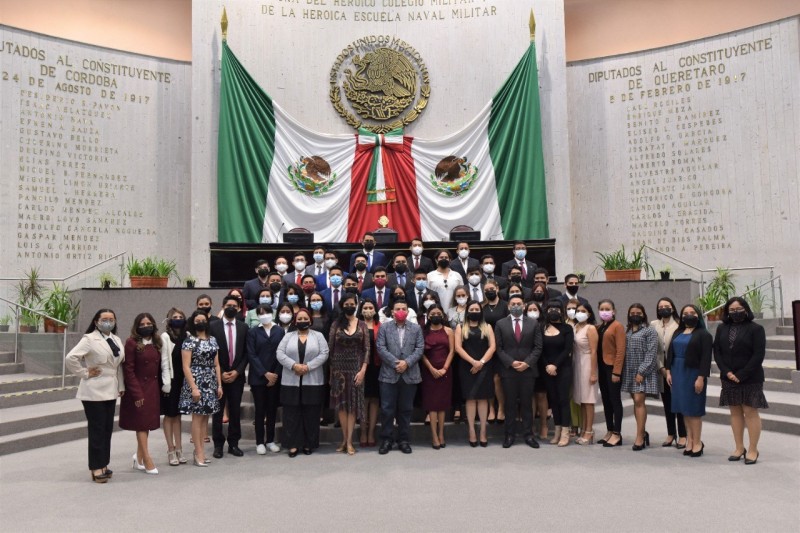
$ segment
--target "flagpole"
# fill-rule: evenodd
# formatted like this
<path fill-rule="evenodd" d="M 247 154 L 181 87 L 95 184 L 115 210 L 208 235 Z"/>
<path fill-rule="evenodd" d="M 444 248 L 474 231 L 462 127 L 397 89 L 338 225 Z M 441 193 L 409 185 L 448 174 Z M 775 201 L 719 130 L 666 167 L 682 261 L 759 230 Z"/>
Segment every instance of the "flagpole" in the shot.
<path fill-rule="evenodd" d="M 530 14 L 529 21 L 530 37 L 530 41 L 533 42 L 535 41 L 535 36 L 536 24 L 533 9 L 531 9 Z M 224 29 L 223 32 L 224 34 Z"/>
<path fill-rule="evenodd" d="M 226 43 L 227 37 L 228 20 L 225 7 L 223 7 L 223 11 L 220 23 L 221 25 L 222 37 L 222 41 Z"/>

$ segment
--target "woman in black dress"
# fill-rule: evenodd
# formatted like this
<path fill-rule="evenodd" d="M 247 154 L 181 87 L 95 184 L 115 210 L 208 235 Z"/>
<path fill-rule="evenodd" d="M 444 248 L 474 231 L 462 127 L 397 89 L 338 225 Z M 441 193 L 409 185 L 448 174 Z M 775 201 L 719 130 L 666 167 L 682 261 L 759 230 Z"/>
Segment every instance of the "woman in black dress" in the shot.
<path fill-rule="evenodd" d="M 163 416 L 163 428 L 168 447 L 168 461 L 170 466 L 177 466 L 187 462 L 182 452 L 181 431 L 181 415 L 179 407 L 180 394 L 184 379 L 181 351 L 181 347 L 186 339 L 187 332 L 186 327 L 187 323 L 185 313 L 177 308 L 171 308 L 167 314 L 165 331 L 161 335 L 162 346 L 161 351 L 162 385 L 161 412 Z"/>
<path fill-rule="evenodd" d="M 714 343 L 714 358 L 720 372 L 721 385 L 720 406 L 728 406 L 731 414 L 731 425 L 735 442 L 735 450 L 729 457 L 729 461 L 738 461 L 744 456 L 746 465 L 755 464 L 759 456 L 758 443 L 761 431 L 761 421 L 758 409 L 768 409 L 768 404 L 763 391 L 764 375 L 763 364 L 766 346 L 766 337 L 764 328 L 753 321 L 754 316 L 748 304 L 743 298 L 735 297 L 728 300 L 723 308 L 722 324 L 717 328 Z M 749 450 L 744 447 L 744 431 L 746 425 L 749 438 Z"/>
<path fill-rule="evenodd" d="M 379 384 L 378 379 L 381 361 L 376 350 L 375 342 L 380 324 L 377 314 L 377 305 L 373 300 L 366 298 L 361 301 L 361 308 L 358 316 L 365 323 L 370 339 L 370 351 L 372 355 L 368 364 L 364 384 L 365 408 L 365 417 L 361 419 L 360 427 L 361 431 L 360 438 L 360 448 L 372 447 L 376 446 L 375 431 L 380 407 Z"/>
<path fill-rule="evenodd" d="M 545 314 L 545 325 L 543 333 L 542 359 L 544 367 L 548 401 L 553 413 L 555 429 L 554 436 L 550 443 L 563 447 L 568 446 L 570 437 L 569 433 L 571 421 L 570 404 L 570 389 L 572 382 L 572 351 L 574 339 L 574 332 L 572 327 L 565 323 L 565 313 L 560 301 L 555 300 L 548 303 Z"/>
<path fill-rule="evenodd" d="M 483 448 L 488 445 L 486 430 L 489 402 L 493 396 L 493 366 L 491 362 L 495 352 L 495 343 L 494 330 L 484 319 L 483 307 L 477 302 L 471 301 L 467 303 L 464 324 L 458 325 L 455 332 L 455 349 L 460 358 L 458 368 L 463 396 L 466 403 L 467 420 L 469 435 L 468 439 L 471 446 L 476 447 L 479 443 Z M 475 425 L 476 411 L 480 422 L 479 441 L 475 434 Z"/>
<path fill-rule="evenodd" d="M 484 284 L 484 301 L 482 302 L 483 319 L 493 331 L 497 322 L 508 315 L 508 306 L 507 301 L 500 299 L 500 291 L 499 286 L 495 281 L 489 280 Z M 504 396 L 499 372 L 502 370 L 498 359 L 491 367 L 494 385 L 494 397 L 497 402 L 497 410 L 495 416 L 495 409 L 494 400 L 490 400 L 489 405 L 488 423 L 503 423 L 505 419 L 504 410 Z"/>

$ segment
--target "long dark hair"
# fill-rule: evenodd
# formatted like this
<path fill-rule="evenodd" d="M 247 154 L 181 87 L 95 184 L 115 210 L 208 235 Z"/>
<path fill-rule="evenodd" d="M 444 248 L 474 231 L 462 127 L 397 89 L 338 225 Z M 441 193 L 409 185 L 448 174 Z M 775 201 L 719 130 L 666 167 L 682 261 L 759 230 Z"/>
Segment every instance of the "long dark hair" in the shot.
<path fill-rule="evenodd" d="M 656 317 L 661 318 L 658 315 L 658 302 L 665 301 L 669 303 L 672 309 L 672 318 L 678 323 L 681 319 L 681 314 L 678 314 L 676 305 L 671 298 L 667 297 L 660 297 L 657 301 Z M 684 308 L 686 307 L 688 306 L 684 306 Z"/>
<path fill-rule="evenodd" d="M 195 310 L 189 318 L 187 322 L 187 330 L 193 337 L 197 337 L 197 331 L 195 325 L 195 317 L 202 316 L 206 318 L 206 323 L 210 324 L 209 316 L 205 312 Z M 205 333 L 210 337 L 210 334 L 207 329 Z"/>
<path fill-rule="evenodd" d="M 354 302 L 356 307 L 356 311 L 358 311 L 358 301 L 355 295 L 349 293 L 345 293 L 340 300 L 338 304 L 340 311 L 337 318 L 336 323 L 337 329 L 347 329 L 349 317 L 344 313 L 344 304 L 352 299 Z"/>
<path fill-rule="evenodd" d="M 722 322 L 726 324 L 730 324 L 733 322 L 730 316 L 729 309 L 733 302 L 738 302 L 746 310 L 746 316 L 743 323 L 745 323 L 753 321 L 755 317 L 747 301 L 739 296 L 736 296 L 729 299 L 722 308 Z"/>
<path fill-rule="evenodd" d="M 441 311 L 444 319 L 446 320 L 447 315 L 443 308 L 440 304 L 436 303 L 426 310 L 425 315 L 426 313 L 427 319 L 425 322 L 424 331 L 429 331 L 430 329 L 431 323 L 429 315 L 431 311 L 436 310 Z M 442 326 L 444 327 L 448 327 L 447 323 L 443 321 Z"/>
<path fill-rule="evenodd" d="M 85 332 L 87 334 L 91 333 L 97 329 L 96 323 L 99 319 L 101 314 L 106 313 L 110 313 L 114 315 L 114 319 L 115 323 L 114 327 L 111 332 L 113 334 L 117 334 L 117 320 L 115 312 L 113 310 L 106 308 L 102 308 L 97 311 L 94 316 L 89 326 Z"/>
<path fill-rule="evenodd" d="M 537 301 L 533 297 L 537 288 L 541 287 L 543 291 L 543 298 L 541 301 L 542 307 L 548 307 L 549 296 L 546 284 L 542 282 L 535 282 L 531 290 L 531 301 Z"/>
<path fill-rule="evenodd" d="M 144 312 L 139 314 L 135 317 L 130 334 L 130 338 L 134 339 L 137 343 L 136 352 L 141 352 L 144 348 L 143 338 L 139 334 L 137 330 L 142 320 L 146 318 L 150 321 L 154 329 L 151 339 L 153 344 L 157 350 L 160 350 L 162 345 L 161 339 L 158 333 L 158 328 L 154 318 L 150 313 Z"/>
<path fill-rule="evenodd" d="M 702 312 L 696 305 L 691 304 L 687 304 L 682 307 L 680 313 L 679 326 L 675 333 L 683 331 L 687 328 L 683 319 L 683 313 L 688 307 L 694 310 L 698 318 L 698 323 L 695 329 L 706 329 L 706 327 Z"/>
<path fill-rule="evenodd" d="M 547 326 L 554 325 L 558 328 L 558 324 L 565 324 L 566 315 L 564 307 L 560 300 L 553 300 L 546 305 L 544 315 L 545 321 Z M 550 321 L 549 314 L 549 309 L 558 309 L 560 312 L 560 321 L 554 323 Z"/>
<path fill-rule="evenodd" d="M 589 303 L 579 303 L 578 308 L 582 307 L 585 308 L 589 316 L 584 324 L 588 324 L 596 326 L 596 317 L 594 311 L 592 307 Z M 580 324 L 580 322 L 577 323 Z M 576 310 L 577 311 L 577 307 Z"/>
<path fill-rule="evenodd" d="M 643 328 L 649 326 L 647 314 L 644 306 L 640 303 L 633 303 L 629 308 L 626 316 L 627 320 L 627 330 L 630 331 L 632 327 L 629 317 L 630 317 L 630 311 L 633 309 L 638 309 L 642 311 L 643 317 L 643 321 L 640 327 Z"/>

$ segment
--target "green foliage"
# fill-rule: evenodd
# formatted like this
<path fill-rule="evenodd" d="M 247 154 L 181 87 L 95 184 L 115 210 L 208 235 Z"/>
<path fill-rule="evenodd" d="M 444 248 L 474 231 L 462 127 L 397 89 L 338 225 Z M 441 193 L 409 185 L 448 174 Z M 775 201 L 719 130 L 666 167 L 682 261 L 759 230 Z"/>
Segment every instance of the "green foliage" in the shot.
<path fill-rule="evenodd" d="M 697 299 L 697 304 L 706 312 L 707 312 L 725 303 L 731 297 L 735 295 L 735 290 L 734 275 L 729 269 L 721 267 L 717 267 L 715 275 L 709 283 L 703 296 Z"/>
<path fill-rule="evenodd" d="M 707 291 L 704 295 L 697 298 L 696 303 L 704 312 L 708 312 L 722 305 L 725 301 L 716 293 L 709 291 Z"/>
<path fill-rule="evenodd" d="M 645 245 L 643 245 L 629 256 L 626 251 L 623 244 L 620 249 L 610 253 L 594 252 L 600 262 L 600 267 L 606 270 L 627 270 L 642 269 L 649 275 L 654 275 L 654 270 L 645 257 L 644 253 Z"/>
<path fill-rule="evenodd" d="M 115 287 L 119 285 L 119 283 L 114 275 L 108 272 L 104 272 L 99 275 L 100 287 L 104 287 L 107 283 L 109 287 Z"/>
<path fill-rule="evenodd" d="M 137 259 L 131 256 L 128 260 L 126 265 L 127 271 L 129 277 L 177 277 L 177 269 L 175 260 L 170 261 L 153 256 L 142 259 Z"/>
<path fill-rule="evenodd" d="M 7 314 L 0 316 L 0 325 L 10 325 L 12 319 L 11 315 Z"/>
<path fill-rule="evenodd" d="M 753 313 L 762 313 L 767 299 L 766 295 L 763 293 L 762 288 L 758 287 L 759 283 L 757 281 L 750 285 L 745 285 L 745 292 L 743 296 L 750 306 Z"/>
<path fill-rule="evenodd" d="M 73 303 L 72 299 L 66 286 L 55 282 L 52 289 L 47 293 L 43 307 L 44 313 L 51 317 L 69 325 L 77 318 L 80 302 Z"/>

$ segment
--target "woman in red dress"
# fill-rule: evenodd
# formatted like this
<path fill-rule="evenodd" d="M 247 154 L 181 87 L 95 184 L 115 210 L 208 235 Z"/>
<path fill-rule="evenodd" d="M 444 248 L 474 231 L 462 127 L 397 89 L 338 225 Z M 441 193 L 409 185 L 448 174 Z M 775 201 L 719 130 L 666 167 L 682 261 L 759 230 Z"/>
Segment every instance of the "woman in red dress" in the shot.
<path fill-rule="evenodd" d="M 132 458 L 132 468 L 151 474 L 159 474 L 148 449 L 148 432 L 160 428 L 160 390 L 159 377 L 161 370 L 161 339 L 157 334 L 156 321 L 150 313 L 140 313 L 135 319 L 130 335 L 125 344 L 125 359 L 123 363 L 123 370 L 126 394 L 122 398 L 120 407 L 119 424 L 120 428 L 135 431 L 137 436 L 137 451 Z"/>
<path fill-rule="evenodd" d="M 453 377 L 450 371 L 454 355 L 454 338 L 452 329 L 446 325 L 446 316 L 441 305 L 435 304 L 428 309 L 424 335 L 425 342 L 421 368 L 422 379 L 421 388 L 422 405 L 424 410 L 429 413 L 432 436 L 432 447 L 437 450 L 446 446 L 444 435 L 445 414 L 451 408 L 452 398 Z"/>

